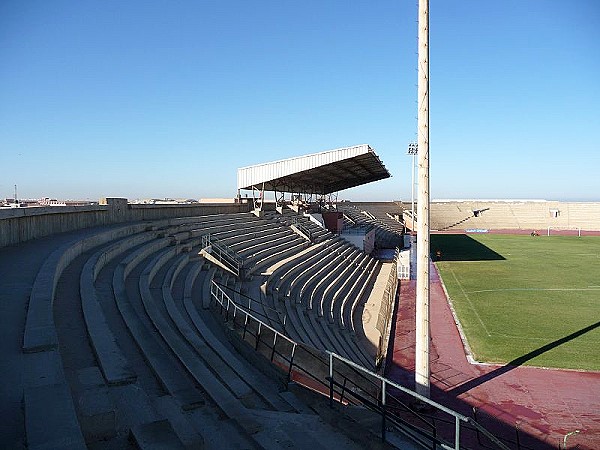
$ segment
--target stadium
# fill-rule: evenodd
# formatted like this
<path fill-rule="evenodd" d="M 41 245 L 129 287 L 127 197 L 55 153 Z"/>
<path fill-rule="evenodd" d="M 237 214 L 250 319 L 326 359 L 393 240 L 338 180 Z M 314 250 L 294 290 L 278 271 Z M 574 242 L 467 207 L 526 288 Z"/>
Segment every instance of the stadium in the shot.
<path fill-rule="evenodd" d="M 337 203 L 334 192 L 389 177 L 389 173 L 371 146 L 359 145 L 238 169 L 238 196 L 229 203 L 185 205 L 140 205 L 121 198 L 105 198 L 97 205 L 0 209 L 0 266 L 2 270 L 2 443 L 5 448 L 527 448 L 558 448 L 564 441 L 582 448 L 598 448 L 600 375 L 597 292 L 600 245 L 600 203 L 495 200 L 431 202 L 431 397 L 425 399 L 414 392 L 414 229 L 418 219 L 408 202 Z"/>

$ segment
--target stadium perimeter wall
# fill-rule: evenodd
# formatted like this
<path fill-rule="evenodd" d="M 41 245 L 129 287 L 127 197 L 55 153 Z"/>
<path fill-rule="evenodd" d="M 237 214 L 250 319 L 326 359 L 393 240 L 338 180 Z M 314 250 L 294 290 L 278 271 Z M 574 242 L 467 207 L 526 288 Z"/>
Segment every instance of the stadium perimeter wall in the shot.
<path fill-rule="evenodd" d="M 250 211 L 250 205 L 246 203 L 169 205 L 128 204 L 126 199 L 114 199 L 110 198 L 98 205 L 80 206 L 30 207 L 26 208 L 0 208 L 0 247 L 21 243 L 29 240 L 63 232 L 92 227 L 122 223 L 216 214 L 246 212 Z"/>

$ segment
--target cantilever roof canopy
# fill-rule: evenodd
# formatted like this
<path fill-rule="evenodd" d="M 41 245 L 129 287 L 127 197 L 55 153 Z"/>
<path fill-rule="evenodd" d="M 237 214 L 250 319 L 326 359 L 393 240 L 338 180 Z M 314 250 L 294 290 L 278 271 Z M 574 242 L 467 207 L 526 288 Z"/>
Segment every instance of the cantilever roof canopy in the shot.
<path fill-rule="evenodd" d="M 238 169 L 238 190 L 248 190 L 253 188 L 262 189 L 269 191 L 275 191 L 293 193 L 322 194 L 328 194 L 390 177 L 390 174 L 372 148 L 366 144 L 337 149 Z"/>

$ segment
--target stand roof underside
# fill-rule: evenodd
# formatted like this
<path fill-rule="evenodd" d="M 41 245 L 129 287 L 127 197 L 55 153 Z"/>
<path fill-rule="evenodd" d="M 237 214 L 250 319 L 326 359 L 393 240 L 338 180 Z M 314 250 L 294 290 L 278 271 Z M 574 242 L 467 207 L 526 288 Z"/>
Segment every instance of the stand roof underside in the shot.
<path fill-rule="evenodd" d="M 294 193 L 319 194 L 324 195 L 387 178 L 391 176 L 389 172 L 371 147 L 367 144 L 363 144 L 278 161 L 256 165 L 238 169 L 237 177 L 239 190 L 262 189 L 264 184 L 264 190 Z"/>

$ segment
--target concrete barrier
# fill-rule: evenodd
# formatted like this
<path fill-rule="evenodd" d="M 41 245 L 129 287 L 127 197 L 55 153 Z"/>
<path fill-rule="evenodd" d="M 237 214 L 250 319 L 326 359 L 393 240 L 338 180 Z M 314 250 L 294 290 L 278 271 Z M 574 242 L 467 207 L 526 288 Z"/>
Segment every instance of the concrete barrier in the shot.
<path fill-rule="evenodd" d="M 103 205 L 12 208 L 0 208 L 0 247 L 24 242 L 29 240 L 63 232 L 86 228 L 119 223 L 149 221 L 218 214 L 248 212 L 250 207 L 248 203 L 234 204 L 201 204 L 179 205 L 145 205 L 126 204 L 126 199 L 108 199 L 107 204 Z M 112 202 L 112 200 L 125 200 L 125 203 L 121 202 Z"/>

